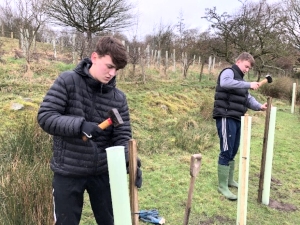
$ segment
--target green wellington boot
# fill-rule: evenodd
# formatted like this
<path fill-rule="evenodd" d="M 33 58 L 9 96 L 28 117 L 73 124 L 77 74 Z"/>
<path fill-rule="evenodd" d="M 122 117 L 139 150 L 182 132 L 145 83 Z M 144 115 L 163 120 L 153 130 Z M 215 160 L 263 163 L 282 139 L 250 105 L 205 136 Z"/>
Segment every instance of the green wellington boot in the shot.
<path fill-rule="evenodd" d="M 237 196 L 232 193 L 228 188 L 228 180 L 230 167 L 228 166 L 218 164 L 218 178 L 219 184 L 218 191 L 222 194 L 228 199 L 232 201 L 233 201 L 237 200 Z"/>
<path fill-rule="evenodd" d="M 229 171 L 229 175 L 228 186 L 230 187 L 234 187 L 238 188 L 238 184 L 235 180 L 234 182 L 234 175 L 235 161 L 230 161 L 229 164 L 230 169 Z"/>

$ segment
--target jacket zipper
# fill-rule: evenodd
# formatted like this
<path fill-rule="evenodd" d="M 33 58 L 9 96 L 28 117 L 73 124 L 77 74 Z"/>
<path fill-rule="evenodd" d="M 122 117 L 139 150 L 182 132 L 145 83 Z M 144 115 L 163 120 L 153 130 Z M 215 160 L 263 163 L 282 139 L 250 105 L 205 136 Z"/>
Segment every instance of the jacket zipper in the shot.
<path fill-rule="evenodd" d="M 94 153 L 94 174 L 96 174 L 97 170 L 98 155 L 97 152 L 97 145 L 94 141 L 92 144 L 93 145 Z M 96 97 L 94 89 L 93 91 L 92 106 L 91 115 L 95 114 L 94 113 L 95 107 L 95 101 Z M 101 83 L 100 94 L 102 94 L 103 83 L 102 85 Z"/>

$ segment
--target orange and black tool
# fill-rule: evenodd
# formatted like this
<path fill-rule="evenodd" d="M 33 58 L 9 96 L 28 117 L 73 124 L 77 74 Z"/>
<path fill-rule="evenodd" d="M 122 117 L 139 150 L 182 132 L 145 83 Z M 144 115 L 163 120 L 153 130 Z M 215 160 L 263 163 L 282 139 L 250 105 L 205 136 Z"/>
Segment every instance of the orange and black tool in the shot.
<path fill-rule="evenodd" d="M 99 128 L 103 130 L 112 125 L 115 127 L 116 127 L 123 124 L 124 123 L 117 109 L 115 107 L 108 112 L 109 118 L 104 121 L 98 125 Z M 89 138 L 84 135 L 83 134 L 82 139 L 85 141 L 89 140 L 87 139 Z"/>

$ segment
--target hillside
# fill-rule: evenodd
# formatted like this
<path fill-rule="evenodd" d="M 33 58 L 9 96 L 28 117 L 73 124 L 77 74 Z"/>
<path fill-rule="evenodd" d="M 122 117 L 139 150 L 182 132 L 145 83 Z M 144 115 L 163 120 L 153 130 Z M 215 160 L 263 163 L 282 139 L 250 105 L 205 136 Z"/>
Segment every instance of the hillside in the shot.
<path fill-rule="evenodd" d="M 215 122 L 211 117 L 215 83 L 217 73 L 221 68 L 217 68 L 212 75 L 205 74 L 201 83 L 198 78 L 198 66 L 191 68 L 188 79 L 182 79 L 179 69 L 176 74 L 170 68 L 168 79 L 161 77 L 161 71 L 153 67 L 146 69 L 147 81 L 144 85 L 139 79 L 139 71 L 136 79 L 132 81 L 125 81 L 118 78 L 118 87 L 126 93 L 129 105 L 133 131 L 133 138 L 138 142 L 138 154 L 142 161 L 143 177 L 143 185 L 139 192 L 139 208 L 143 210 L 158 209 L 160 215 L 166 219 L 166 224 L 173 225 L 182 224 L 190 181 L 190 158 L 192 154 L 201 153 L 202 157 L 201 168 L 196 180 L 189 225 L 208 224 L 236 224 L 237 202 L 229 202 L 217 192 L 217 176 L 218 138 L 216 133 Z M 265 112 L 248 111 L 252 119 L 251 146 L 247 222 L 250 225 L 283 225 L 300 224 L 300 215 L 299 211 L 300 201 L 300 175 L 297 171 L 299 166 L 298 135 L 300 131 L 298 104 L 294 114 L 291 113 L 289 101 L 285 99 L 273 98 L 273 106 L 277 107 L 277 112 L 271 190 L 271 203 L 268 207 L 257 202 L 257 194 L 261 161 L 261 155 L 265 125 Z M 0 38 L 3 43 L 0 70 L 0 114 L 2 121 L 0 132 L 4 134 L 18 127 L 24 119 L 31 116 L 35 117 L 40 102 L 55 78 L 61 71 L 72 69 L 74 65 L 56 61 L 51 61 L 45 57 L 32 64 L 32 76 L 26 76 L 24 68 L 26 64 L 24 59 L 15 59 L 13 49 L 17 48 L 17 40 L 13 40 Z M 95 223 L 87 198 L 86 199 L 81 225 L 91 225 Z M 0 161 L 3 168 L 13 166 L 11 170 L 22 178 L 21 170 L 15 169 L 19 165 L 17 161 L 10 162 L 8 157 Z M 268 96 L 259 91 L 250 91 L 261 103 L 266 101 Z M 5 186 L 0 181 L 0 199 L 5 200 L 7 195 Z M 35 177 L 47 174 L 48 164 L 42 165 L 43 170 L 36 170 Z M 0 180 L 5 181 L 11 176 L 4 168 Z M 18 103 L 24 106 L 21 110 L 11 110 L 12 103 Z M 49 183 L 49 193 L 41 203 L 51 201 L 51 183 Z M 131 72 L 130 64 L 123 72 L 127 78 Z M 0 155 L 7 156 L 6 148 L 0 148 Z M 30 170 L 26 169 L 23 174 L 29 174 Z M 45 145 L 47 140 L 43 140 L 40 145 Z M 32 132 L 39 134 L 39 129 Z M 235 194 L 238 191 L 231 189 Z M 238 178 L 238 172 L 234 175 Z"/>

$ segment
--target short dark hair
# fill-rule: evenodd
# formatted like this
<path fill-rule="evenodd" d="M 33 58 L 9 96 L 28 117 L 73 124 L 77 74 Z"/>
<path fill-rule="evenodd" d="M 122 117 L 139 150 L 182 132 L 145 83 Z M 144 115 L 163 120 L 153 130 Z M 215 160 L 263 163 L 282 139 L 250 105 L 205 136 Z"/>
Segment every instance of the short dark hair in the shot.
<path fill-rule="evenodd" d="M 128 59 L 127 52 L 125 47 L 121 42 L 121 41 L 113 37 L 109 36 L 104 36 L 99 39 L 96 45 L 96 47 L 95 51 L 98 55 L 102 57 L 106 55 L 108 55 L 112 58 L 112 62 L 115 64 L 117 69 L 121 69 L 125 67 L 127 64 L 127 57 Z"/>
<path fill-rule="evenodd" d="M 254 66 L 255 62 L 254 58 L 253 57 L 250 53 L 246 52 L 241 53 L 237 58 L 236 61 L 240 60 L 242 61 L 246 61 L 250 62 L 252 68 Z"/>

